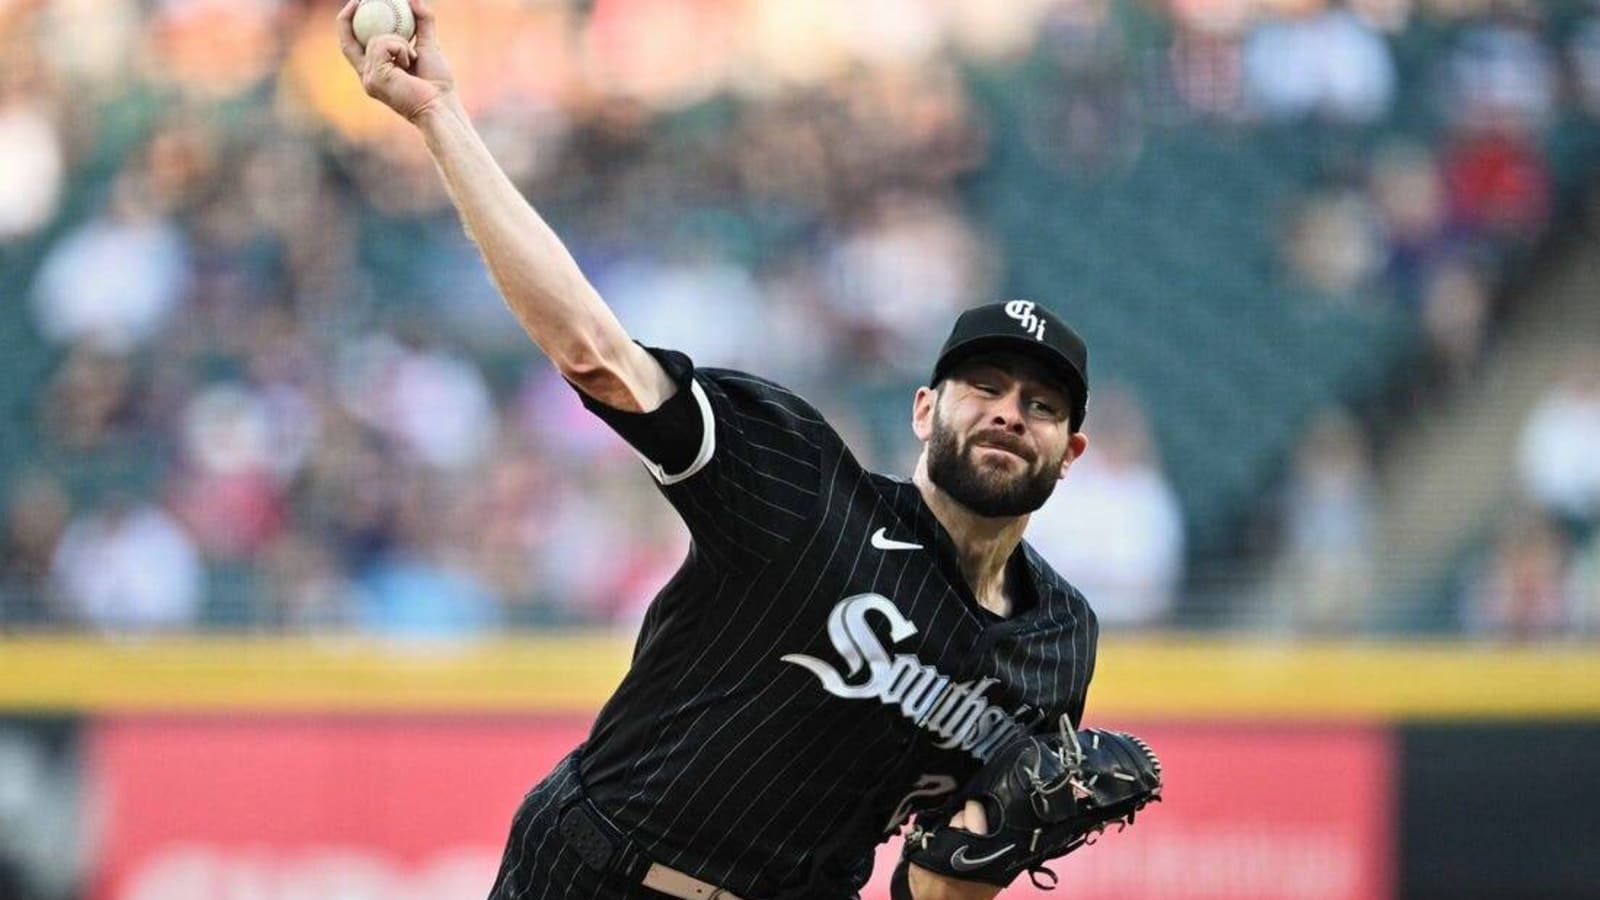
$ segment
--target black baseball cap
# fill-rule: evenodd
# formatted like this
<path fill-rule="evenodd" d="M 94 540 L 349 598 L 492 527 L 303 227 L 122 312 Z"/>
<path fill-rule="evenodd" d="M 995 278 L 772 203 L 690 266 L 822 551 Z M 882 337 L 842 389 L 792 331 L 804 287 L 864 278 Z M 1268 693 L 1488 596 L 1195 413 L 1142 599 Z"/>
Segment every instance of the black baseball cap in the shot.
<path fill-rule="evenodd" d="M 1070 424 L 1074 433 L 1080 429 L 1086 414 L 1088 394 L 1086 343 L 1068 324 L 1042 305 L 1030 300 L 1010 300 L 970 308 L 959 316 L 936 361 L 930 385 L 937 385 L 961 362 L 982 353 L 1003 352 L 1023 354 L 1039 361 L 1067 387 L 1072 405 Z"/>

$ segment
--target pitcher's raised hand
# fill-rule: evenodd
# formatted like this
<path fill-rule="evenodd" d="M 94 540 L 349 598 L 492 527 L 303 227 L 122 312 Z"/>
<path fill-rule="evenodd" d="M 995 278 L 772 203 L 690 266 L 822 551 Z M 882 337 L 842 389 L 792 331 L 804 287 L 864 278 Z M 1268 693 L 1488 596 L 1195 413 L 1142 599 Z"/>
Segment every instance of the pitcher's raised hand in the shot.
<path fill-rule="evenodd" d="M 396 34 L 377 35 L 363 49 L 352 28 L 352 18 L 360 0 L 348 0 L 336 17 L 340 47 L 346 59 L 359 76 L 367 94 L 383 103 L 408 120 L 414 120 L 422 111 L 439 102 L 454 89 L 453 78 L 437 39 L 436 20 L 432 10 L 423 0 L 410 0 L 416 23 L 415 39 L 411 43 Z"/>

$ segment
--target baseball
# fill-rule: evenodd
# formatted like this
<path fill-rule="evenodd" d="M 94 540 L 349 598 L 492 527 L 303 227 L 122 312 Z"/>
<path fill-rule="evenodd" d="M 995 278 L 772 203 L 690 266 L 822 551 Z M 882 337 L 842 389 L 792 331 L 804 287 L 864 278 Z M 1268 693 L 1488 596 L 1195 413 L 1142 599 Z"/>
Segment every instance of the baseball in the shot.
<path fill-rule="evenodd" d="M 384 34 L 397 34 L 407 40 L 411 39 L 415 31 L 415 20 L 408 0 L 361 0 L 352 18 L 351 24 L 355 36 L 364 48 L 372 38 Z"/>

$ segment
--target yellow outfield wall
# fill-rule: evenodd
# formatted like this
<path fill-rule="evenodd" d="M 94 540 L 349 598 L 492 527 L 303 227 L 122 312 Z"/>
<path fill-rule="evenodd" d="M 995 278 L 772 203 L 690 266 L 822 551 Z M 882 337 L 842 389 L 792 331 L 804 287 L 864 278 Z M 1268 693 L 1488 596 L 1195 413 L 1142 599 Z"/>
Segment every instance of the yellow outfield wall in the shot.
<path fill-rule="evenodd" d="M 569 634 L 454 644 L 389 643 L 357 639 L 167 638 L 120 640 L 37 638 L 0 639 L 0 710 L 47 712 L 430 712 L 590 713 L 600 705 L 626 669 L 632 638 L 607 634 Z M 1103 637 L 1090 700 L 1090 717 L 1329 719 L 1396 718 L 1600 718 L 1600 644 L 1562 644 L 1544 647 L 1463 643 L 1371 642 L 1276 642 L 1219 638 L 1121 637 Z"/>

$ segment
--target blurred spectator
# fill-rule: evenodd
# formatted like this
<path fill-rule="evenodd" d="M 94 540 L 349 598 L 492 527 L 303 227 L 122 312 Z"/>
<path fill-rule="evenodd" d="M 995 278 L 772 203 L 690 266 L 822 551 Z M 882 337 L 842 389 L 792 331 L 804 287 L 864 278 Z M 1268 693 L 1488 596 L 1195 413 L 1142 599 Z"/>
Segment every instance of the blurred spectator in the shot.
<path fill-rule="evenodd" d="M 1336 3 L 1320 9 L 1313 6 L 1303 14 L 1261 18 L 1247 39 L 1244 51 L 1244 79 L 1252 108 L 1268 118 L 1282 120 L 1322 119 L 1340 123 L 1357 124 L 1376 121 L 1387 113 L 1395 91 L 1396 73 L 1387 44 L 1363 18 Z"/>
<path fill-rule="evenodd" d="M 1528 135 L 1511 131 L 1482 131 L 1459 134 L 1445 151 L 1444 172 L 1453 220 L 1459 227 L 1489 240 L 1507 242 L 1512 248 L 1526 246 L 1542 234 L 1551 211 L 1550 171 L 1541 151 Z"/>
<path fill-rule="evenodd" d="M 406 552 L 384 559 L 362 580 L 357 625 L 365 631 L 382 636 L 413 639 L 460 638 L 482 635 L 498 623 L 497 603 L 471 571 L 421 555 Z"/>
<path fill-rule="evenodd" d="M 428 475 L 414 475 L 398 487 L 394 518 L 394 544 L 360 575 L 356 625 L 367 632 L 397 638 L 466 638 L 483 635 L 501 622 L 501 605 L 477 572 L 466 565 L 470 557 L 462 539 L 476 523 L 469 520 L 476 513 L 464 483 Z"/>
<path fill-rule="evenodd" d="M 1029 114 L 1020 124 L 1033 152 L 1042 159 L 1067 171 L 1092 176 L 1122 170 L 1137 159 L 1146 134 L 1145 111 L 1137 90 L 1137 74 L 1124 33 L 1113 23 L 1112 10 L 1106 0 L 1057 3 L 1041 25 L 1038 52 L 1055 67 L 1049 86 L 1028 99 Z"/>
<path fill-rule="evenodd" d="M 578 394 L 556 369 L 542 361 L 527 366 L 516 398 L 512 401 L 511 416 L 521 433 L 520 438 L 545 453 L 558 470 L 578 469 L 580 461 L 587 465 L 603 465 L 621 460 L 630 464 L 637 460 L 625 443 L 584 407 Z"/>
<path fill-rule="evenodd" d="M 53 0 L 43 4 L 24 4 L 38 11 L 37 21 L 29 24 L 34 26 L 40 58 L 62 82 L 63 93 L 76 103 L 92 104 L 123 94 L 136 79 L 134 71 L 140 51 L 144 12 L 140 0 Z M 80 127 L 89 123 L 80 121 Z"/>
<path fill-rule="evenodd" d="M 328 390 L 326 374 L 316 346 L 301 324 L 291 319 L 274 316 L 253 330 L 246 368 L 250 384 L 261 405 L 265 424 L 264 444 L 267 450 L 260 463 L 280 481 L 288 482 L 303 469 L 321 439 Z"/>
<path fill-rule="evenodd" d="M 1281 608 L 1297 630 L 1338 631 L 1359 628 L 1373 584 L 1373 564 L 1376 487 L 1364 434 L 1350 417 L 1337 411 L 1322 414 L 1309 428 L 1296 453 L 1294 467 L 1282 501 L 1283 559 L 1293 594 Z"/>
<path fill-rule="evenodd" d="M 508 624 L 523 625 L 540 622 L 543 585 L 537 550 L 560 525 L 549 513 L 548 507 L 557 488 L 552 482 L 561 471 L 540 457 L 534 448 L 511 436 L 495 453 L 480 479 L 480 488 L 475 492 L 473 518 L 477 523 L 476 536 L 467 548 L 473 570 L 481 574 L 488 588 L 504 601 Z"/>
<path fill-rule="evenodd" d="M 1187 108 L 1203 116 L 1226 120 L 1234 120 L 1243 117 L 1245 106 L 1244 65 L 1241 39 L 1236 33 L 1222 29 L 1182 27 L 1175 36 L 1168 55 L 1174 92 Z"/>
<path fill-rule="evenodd" d="M 208 120 L 207 110 L 188 105 L 173 104 L 136 151 L 133 171 L 146 195 L 150 208 L 169 218 L 181 220 L 194 208 L 198 200 L 216 187 L 215 182 L 222 170 L 222 139 Z M 187 236 L 188 221 L 178 221 Z"/>
<path fill-rule="evenodd" d="M 96 630 L 112 632 L 186 629 L 199 624 L 205 577 L 196 547 L 177 521 L 159 506 L 115 496 L 102 505 L 75 518 L 64 533 L 52 562 L 52 581 L 56 595 L 70 619 Z"/>
<path fill-rule="evenodd" d="M 1600 357 L 1589 351 L 1572 363 L 1566 375 L 1539 400 L 1523 427 L 1518 452 L 1518 479 L 1522 490 L 1542 512 L 1554 520 L 1573 541 L 1584 541 L 1600 526 Z"/>
<path fill-rule="evenodd" d="M 0 247 L 33 235 L 54 219 L 64 188 L 65 163 L 63 142 L 54 119 L 55 111 L 42 104 L 38 94 L 0 74 Z"/>
<path fill-rule="evenodd" d="M 340 356 L 338 384 L 340 399 L 354 417 L 394 439 L 413 458 L 441 469 L 461 469 L 481 462 L 498 428 L 492 397 L 482 375 L 471 362 L 448 352 L 406 345 L 384 334 L 366 336 L 346 346 Z"/>
<path fill-rule="evenodd" d="M 648 345 L 681 349 L 701 364 L 746 369 L 759 366 L 769 344 L 776 343 L 763 320 L 763 302 L 750 272 L 708 248 L 684 249 L 676 258 L 659 260 L 642 256 L 608 269 L 598 286 L 629 332 Z M 708 322 L 718 322 L 720 327 L 706 328 Z"/>
<path fill-rule="evenodd" d="M 1450 227 L 1444 184 L 1432 151 L 1427 145 L 1410 142 L 1392 142 L 1381 146 L 1373 155 L 1368 171 L 1367 188 L 1380 221 L 1387 250 L 1383 276 L 1402 305 L 1411 309 L 1419 306 L 1432 268 L 1451 251 L 1454 242 Z"/>
<path fill-rule="evenodd" d="M 310 459 L 295 493 L 301 515 L 318 536 L 333 549 L 344 570 L 360 577 L 396 546 L 396 512 L 405 476 L 398 464 L 387 455 L 382 440 L 347 416 L 331 415 L 322 439 Z"/>
<path fill-rule="evenodd" d="M 1460 386 L 1476 373 L 1484 354 L 1491 308 L 1488 279 L 1479 268 L 1462 256 L 1439 263 L 1429 274 L 1424 285 L 1421 308 L 1421 319 L 1433 376 L 1445 386 Z"/>
<path fill-rule="evenodd" d="M 1465 30 L 1448 61 L 1452 133 L 1443 165 L 1454 222 L 1476 233 L 1522 245 L 1541 234 L 1551 209 L 1550 174 L 1536 135 L 1554 119 L 1557 85 L 1555 59 L 1543 42 L 1535 4 L 1505 4 L 1490 18 Z"/>
<path fill-rule="evenodd" d="M 235 384 L 220 383 L 208 387 L 192 398 L 182 417 L 185 466 L 174 487 L 173 507 L 209 559 L 252 558 L 277 536 L 284 523 L 286 512 L 274 466 L 286 462 L 273 440 L 273 411 L 264 396 Z"/>
<path fill-rule="evenodd" d="M 1497 538 L 1489 559 L 1468 584 L 1462 617 L 1468 630 L 1481 634 L 1520 639 L 1544 638 L 1559 634 L 1568 621 L 1568 543 L 1558 528 L 1535 511 L 1525 511 L 1510 518 Z"/>
<path fill-rule="evenodd" d="M 636 517 L 635 549 L 611 574 L 611 579 L 606 588 L 606 603 L 598 610 L 600 621 L 609 621 L 629 634 L 636 630 L 655 595 L 671 578 L 683 562 L 689 549 L 688 534 L 681 521 L 664 501 L 652 496 L 642 499 Z"/>
<path fill-rule="evenodd" d="M 1465 29 L 1447 62 L 1452 116 L 1458 127 L 1471 132 L 1497 131 L 1529 134 L 1548 124 L 1554 116 L 1557 93 L 1555 58 L 1541 35 L 1540 3 L 1498 3 L 1491 16 Z"/>
<path fill-rule="evenodd" d="M 1038 30 L 1037 40 L 1040 46 L 1062 71 L 1069 74 L 1085 74 L 1104 67 L 1118 65 L 1126 51 L 1125 41 L 1113 20 L 1113 10 L 1108 0 L 1060 0 L 1050 4 Z"/>
<path fill-rule="evenodd" d="M 59 447 L 71 450 L 91 450 L 103 448 L 136 434 L 146 423 L 142 420 L 131 365 L 126 357 L 105 351 L 87 342 L 72 348 L 48 385 L 40 409 L 45 432 Z"/>
<path fill-rule="evenodd" d="M 991 271 L 986 249 L 970 224 L 942 198 L 897 192 L 880 195 L 854 224 L 836 238 L 825 259 L 829 290 L 825 295 L 858 361 L 890 363 L 904 372 L 919 372 L 926 365 L 926 348 L 937 344 L 949 320 L 974 297 L 989 296 Z"/>
<path fill-rule="evenodd" d="M 155 207 L 146 182 L 133 171 L 120 176 L 107 209 L 53 245 L 35 282 L 32 301 L 40 332 L 56 343 L 91 341 L 106 349 L 124 352 L 147 342 L 176 315 L 187 294 L 191 276 L 187 236 Z"/>
<path fill-rule="evenodd" d="M 282 24 L 282 0 L 159 0 L 153 3 L 147 25 L 154 52 L 151 56 L 162 63 L 147 73 L 154 81 L 165 82 L 212 99 L 222 99 L 242 92 L 271 75 L 276 63 L 275 55 L 260 52 L 260 48 L 275 44 L 273 33 Z"/>
<path fill-rule="evenodd" d="M 64 490 L 54 479 L 39 473 L 21 475 L 13 486 L 6 509 L 4 532 L 0 537 L 0 627 L 39 625 L 50 622 L 50 611 L 46 602 L 53 555 L 71 516 L 71 504 Z"/>
<path fill-rule="evenodd" d="M 590 466 L 558 487 L 547 499 L 543 512 L 552 522 L 536 549 L 536 564 L 545 576 L 540 615 L 546 622 L 569 623 L 616 621 L 620 624 L 636 622 L 642 613 L 643 602 L 664 584 L 687 550 L 686 534 L 656 493 L 645 489 L 649 479 L 631 459 L 626 465 Z"/>
<path fill-rule="evenodd" d="M 260 554 L 263 577 L 261 619 L 270 626 L 292 632 L 326 632 L 353 629 L 357 623 L 357 612 L 361 605 L 360 589 L 342 570 L 335 550 L 313 535 L 289 531 L 279 536 Z"/>
<path fill-rule="evenodd" d="M 1376 212 L 1366 195 L 1354 189 L 1338 188 L 1313 194 L 1303 202 L 1295 213 L 1287 234 L 1285 251 L 1292 276 L 1299 283 L 1310 288 L 1320 297 L 1353 307 L 1372 302 L 1372 288 L 1384 262 L 1385 247 L 1382 243 Z"/>
<path fill-rule="evenodd" d="M 1084 428 L 1091 444 L 1047 504 L 1031 517 L 1025 537 L 1038 552 L 1088 597 L 1102 623 L 1114 626 L 1145 626 L 1164 623 L 1173 612 L 1184 559 L 1183 522 L 1177 500 L 1154 457 L 1143 409 L 1127 389 L 1113 385 L 1096 388 L 1094 403 Z"/>

